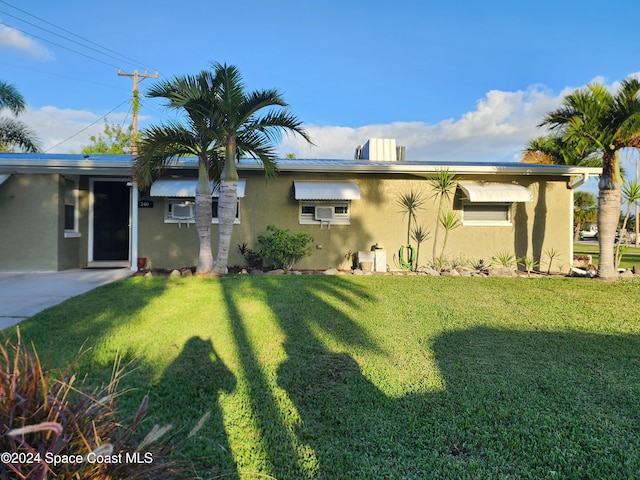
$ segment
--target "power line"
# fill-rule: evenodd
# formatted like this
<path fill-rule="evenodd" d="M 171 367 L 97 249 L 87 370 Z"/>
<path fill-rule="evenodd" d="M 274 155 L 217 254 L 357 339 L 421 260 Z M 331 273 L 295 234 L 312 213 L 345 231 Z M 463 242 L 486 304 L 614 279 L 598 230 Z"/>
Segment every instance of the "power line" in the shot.
<path fill-rule="evenodd" d="M 0 22 L 3 24 L 15 30 L 43 41 L 59 47 L 74 53 L 106 65 L 115 68 L 120 68 L 120 67 L 94 57 L 88 55 L 78 51 L 57 43 L 34 34 L 30 33 L 8 24 L 5 22 Z"/>
<path fill-rule="evenodd" d="M 127 63 L 131 63 L 133 65 L 140 65 L 154 70 L 158 70 L 132 58 L 115 51 L 90 40 L 75 33 L 41 18 L 15 6 L 3 0 L 0 0 L 0 3 L 4 4 L 20 12 L 73 36 L 83 41 L 98 47 L 104 51 L 109 52 L 127 60 Z M 65 39 L 84 47 L 96 51 L 95 49 L 79 43 L 58 34 L 50 31 L 6 12 L 1 12 L 26 23 Z M 115 57 L 99 51 L 98 53 L 115 58 Z"/>
<path fill-rule="evenodd" d="M 121 60 L 114 55 L 107 54 L 95 48 L 90 47 L 79 43 L 68 37 L 66 37 L 55 32 L 41 27 L 33 23 L 24 20 L 20 18 L 6 12 L 0 10 L 0 14 L 1 13 L 8 16 L 23 22 L 51 34 L 75 44 L 93 51 L 99 54 L 112 58 L 116 60 Z M 10 28 L 15 28 L 14 26 Z"/>
<path fill-rule="evenodd" d="M 42 153 L 48 153 L 48 152 L 64 143 L 80 134 L 99 122 L 101 120 L 105 119 L 108 115 L 112 113 L 118 108 L 129 101 L 128 99 L 122 102 L 104 115 L 74 134 L 70 136 L 58 143 L 47 149 Z"/>

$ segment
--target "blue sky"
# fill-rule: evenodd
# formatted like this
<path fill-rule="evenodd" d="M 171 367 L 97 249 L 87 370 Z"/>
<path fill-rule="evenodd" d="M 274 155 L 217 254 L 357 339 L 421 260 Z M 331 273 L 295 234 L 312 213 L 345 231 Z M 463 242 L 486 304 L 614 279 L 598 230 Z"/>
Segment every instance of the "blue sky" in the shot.
<path fill-rule="evenodd" d="M 545 112 L 557 107 L 563 95 L 596 80 L 615 88 L 616 82 L 639 72 L 637 31 L 630 22 L 638 10 L 635 0 L 539 0 L 535 2 L 439 0 L 245 1 L 192 0 L 188 2 L 110 0 L 106 2 L 0 0 L 0 51 L 3 79 L 19 87 L 31 110 L 22 118 L 38 132 L 49 152 L 69 152 L 88 142 L 88 135 L 102 132 L 104 114 L 111 123 L 130 122 L 129 103 L 132 79 L 116 75 L 119 67 L 128 72 L 158 69 L 162 78 L 196 73 L 214 61 L 237 65 L 250 89 L 277 87 L 307 127 L 317 147 L 308 147 L 300 140 L 284 138 L 279 152 L 314 158 L 352 158 L 355 147 L 373 137 L 395 138 L 406 147 L 407 159 L 459 161 L 516 161 L 527 140 L 544 132 L 536 128 Z M 156 101 L 144 100 L 141 126 L 169 119 L 171 115 Z M 146 80 L 140 86 L 143 93 L 154 80 Z"/>

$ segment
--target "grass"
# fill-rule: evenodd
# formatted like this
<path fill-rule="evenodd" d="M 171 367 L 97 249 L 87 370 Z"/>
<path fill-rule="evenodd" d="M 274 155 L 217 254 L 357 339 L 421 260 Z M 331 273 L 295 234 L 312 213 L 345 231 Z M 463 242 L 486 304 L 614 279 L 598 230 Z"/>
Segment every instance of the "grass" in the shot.
<path fill-rule="evenodd" d="M 640 248 L 630 247 L 626 247 L 622 246 L 621 251 L 622 255 L 620 264 L 620 268 L 630 269 L 634 266 L 640 268 Z M 574 255 L 583 255 L 588 254 L 593 256 L 593 264 L 597 265 L 599 257 L 599 248 L 598 243 L 594 241 L 591 243 L 574 243 Z"/>
<path fill-rule="evenodd" d="M 224 478 L 330 479 L 429 478 L 634 478 L 640 470 L 640 343 L 639 286 L 638 280 L 603 283 L 593 280 L 559 278 L 515 279 L 390 276 L 231 276 L 220 279 L 140 277 L 102 287 L 41 313 L 21 325 L 22 336 L 57 368 L 75 356 L 83 344 L 91 348 L 78 367 L 95 379 L 107 379 L 116 353 L 135 358 L 137 367 L 121 382 L 133 389 L 119 405 L 132 415 L 143 396 L 149 392 L 151 423 L 173 424 L 179 443 L 179 453 L 203 479 Z M 193 437 L 186 435 L 200 421 L 204 425 Z"/>

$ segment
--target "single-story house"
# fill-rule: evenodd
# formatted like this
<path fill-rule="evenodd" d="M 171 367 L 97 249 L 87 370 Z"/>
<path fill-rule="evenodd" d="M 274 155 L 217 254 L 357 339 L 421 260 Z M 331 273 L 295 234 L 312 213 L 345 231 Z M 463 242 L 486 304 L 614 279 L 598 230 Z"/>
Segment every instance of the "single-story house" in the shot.
<path fill-rule="evenodd" d="M 370 251 L 375 244 L 386 252 L 386 268 L 397 270 L 393 257 L 407 240 L 407 221 L 398 203 L 398 195 L 411 191 L 422 192 L 427 201 L 415 220 L 432 234 L 421 246 L 420 263 L 426 265 L 431 257 L 438 205 L 428 178 L 444 169 L 456 174 L 458 182 L 454 195 L 445 202 L 446 211 L 451 211 L 462 224 L 448 234 L 445 257 L 489 262 L 494 255 L 507 252 L 515 257 L 532 257 L 546 270 L 546 252 L 555 251 L 554 268 L 568 270 L 573 254 L 573 188 L 601 172 L 600 168 L 510 163 L 404 161 L 404 154 L 384 153 L 380 158 L 369 145 L 359 149 L 355 160 L 280 159 L 278 176 L 267 179 L 260 163 L 250 158 L 238 162 L 239 180 L 237 218 L 233 233 L 229 266 L 246 265 L 236 246 L 256 248 L 257 238 L 270 224 L 296 232 L 305 232 L 313 235 L 312 255 L 300 261 L 295 268 L 308 269 L 344 268 L 350 253 Z M 89 267 L 126 267 L 137 270 L 137 258 L 146 258 L 147 267 L 180 268 L 197 264 L 198 241 L 194 225 L 193 208 L 197 163 L 189 158 L 179 160 L 147 190 L 139 190 L 131 179 L 132 155 L 9 154 L 0 154 L 0 271 L 50 271 Z M 212 248 L 217 249 L 216 189 L 213 189 Z M 440 228 L 438 254 L 443 245 L 443 234 Z"/>

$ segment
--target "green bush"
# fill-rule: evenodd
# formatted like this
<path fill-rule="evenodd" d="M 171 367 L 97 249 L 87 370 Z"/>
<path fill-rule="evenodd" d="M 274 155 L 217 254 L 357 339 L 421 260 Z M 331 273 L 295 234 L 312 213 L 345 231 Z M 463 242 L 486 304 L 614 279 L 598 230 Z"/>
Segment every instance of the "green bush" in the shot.
<path fill-rule="evenodd" d="M 286 229 L 280 229 L 273 225 L 267 226 L 268 235 L 258 235 L 258 242 L 263 257 L 267 260 L 271 261 L 273 268 L 281 268 L 286 270 L 290 270 L 296 262 L 303 258 L 311 255 L 311 248 L 308 244 L 314 241 L 313 236 L 301 232 L 293 234 Z"/>

